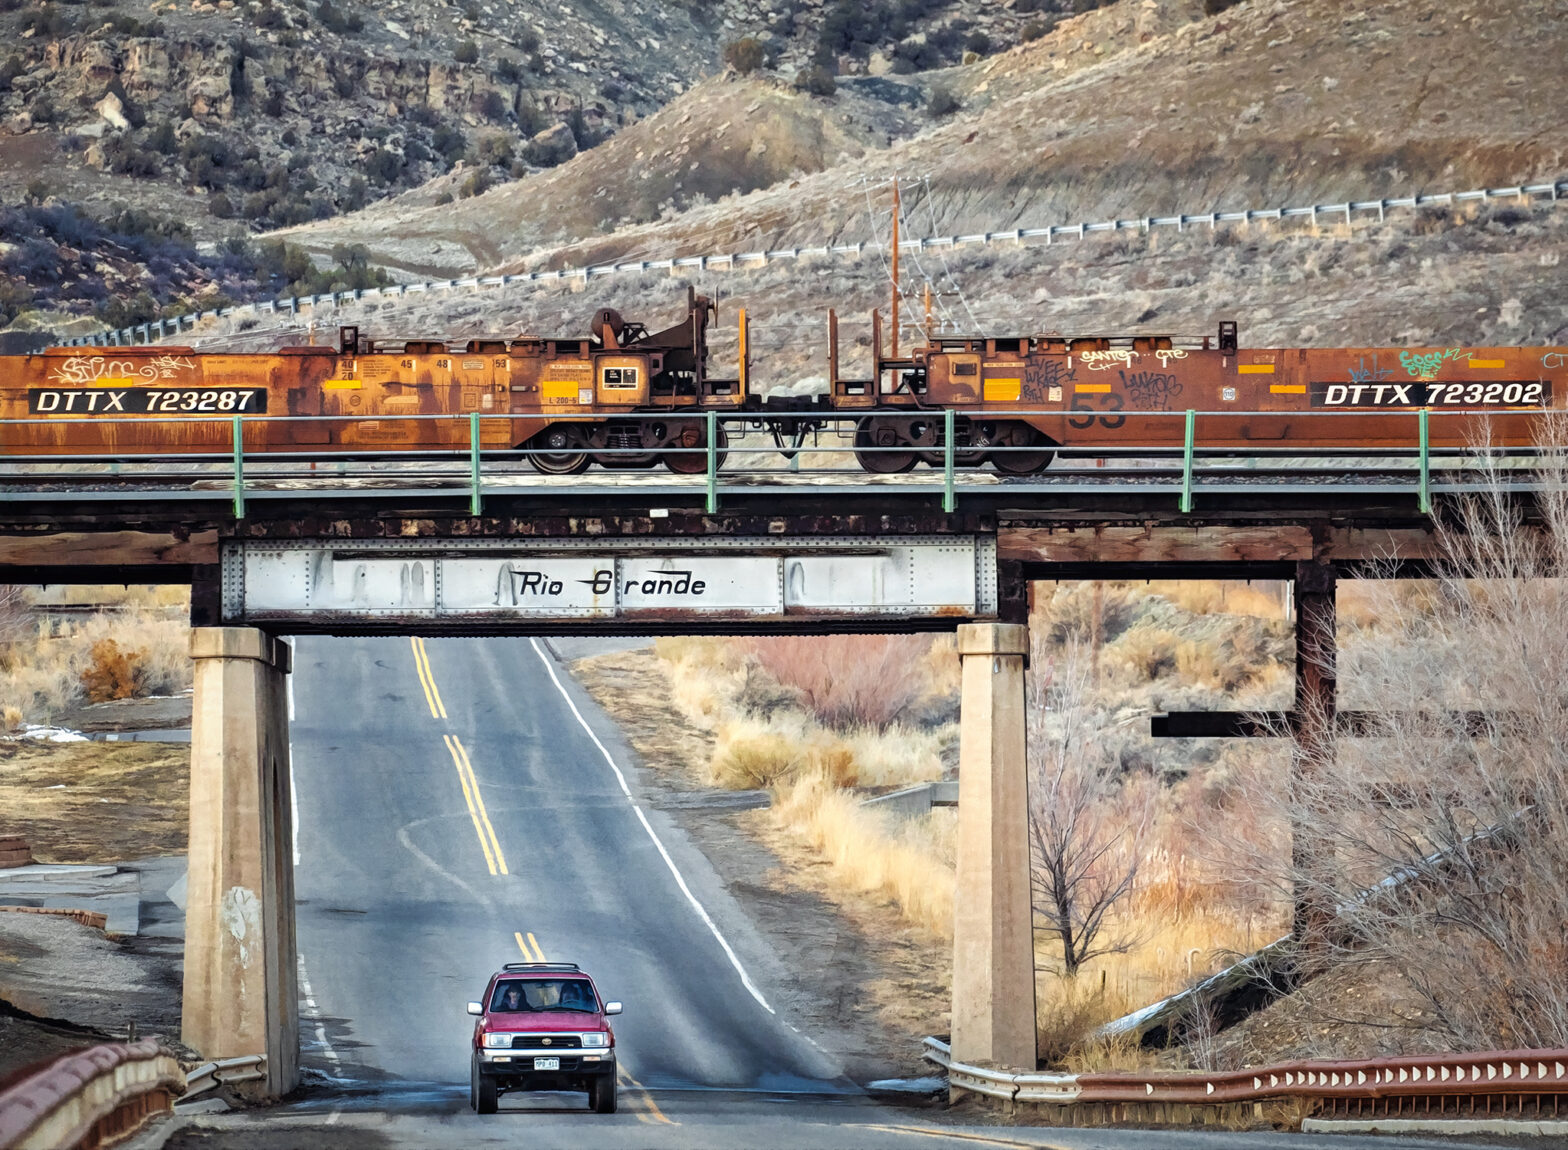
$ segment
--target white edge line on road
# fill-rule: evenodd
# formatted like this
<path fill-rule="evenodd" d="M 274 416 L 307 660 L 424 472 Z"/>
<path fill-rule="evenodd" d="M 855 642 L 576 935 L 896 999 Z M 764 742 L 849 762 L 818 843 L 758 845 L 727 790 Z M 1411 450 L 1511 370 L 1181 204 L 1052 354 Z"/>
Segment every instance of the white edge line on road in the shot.
<path fill-rule="evenodd" d="M 630 792 L 624 775 L 612 756 L 576 706 L 555 671 L 550 659 L 541 648 L 537 639 L 529 639 L 532 647 L 544 665 L 552 681 L 580 725 L 598 749 L 614 773 L 622 791 L 632 804 L 632 809 L 652 840 L 683 894 L 718 942 L 749 993 L 770 1014 L 776 1013 L 751 980 L 735 952 L 714 921 L 690 889 L 664 845 Z"/>
<path fill-rule="evenodd" d="M 287 717 L 290 725 L 288 744 L 289 780 L 291 815 L 291 835 L 294 866 L 299 866 L 301 859 L 299 844 L 299 816 L 297 790 L 294 769 L 294 755 L 292 743 L 292 725 L 295 719 L 294 675 L 292 670 L 285 677 L 287 705 Z M 289 642 L 291 659 L 290 664 L 292 668 L 293 643 Z"/>
<path fill-rule="evenodd" d="M 298 972 L 307 1012 L 315 1026 L 316 1035 L 326 1057 L 334 1065 L 330 1073 L 335 1080 L 342 1081 L 341 1062 L 338 1054 L 327 1037 L 323 1021 L 309 980 L 304 956 L 302 952 L 297 952 Z"/>

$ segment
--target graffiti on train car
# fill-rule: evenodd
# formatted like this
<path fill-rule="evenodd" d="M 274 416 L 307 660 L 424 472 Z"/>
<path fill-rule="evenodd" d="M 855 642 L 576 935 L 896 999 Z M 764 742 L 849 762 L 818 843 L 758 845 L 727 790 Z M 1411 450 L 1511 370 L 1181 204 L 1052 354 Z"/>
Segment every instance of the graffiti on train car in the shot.
<path fill-rule="evenodd" d="M 52 374 L 52 379 L 63 384 L 94 384 L 101 380 L 165 380 L 177 378 L 181 373 L 195 371 L 196 363 L 189 357 L 165 354 L 135 359 L 112 359 L 105 356 L 74 356 L 66 358 Z"/>
<path fill-rule="evenodd" d="M 116 415 L 154 414 L 184 415 L 257 414 L 267 413 L 268 391 L 264 388 L 183 387 L 125 388 L 96 387 L 79 389 L 57 388 L 31 388 L 27 390 L 29 414 Z"/>

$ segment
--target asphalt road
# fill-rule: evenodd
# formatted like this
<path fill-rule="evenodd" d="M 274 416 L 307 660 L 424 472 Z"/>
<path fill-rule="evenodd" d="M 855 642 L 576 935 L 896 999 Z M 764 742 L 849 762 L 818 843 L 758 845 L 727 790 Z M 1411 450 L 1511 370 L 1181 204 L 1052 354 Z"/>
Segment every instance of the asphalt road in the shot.
<path fill-rule="evenodd" d="M 494 1145 L 642 1147 L 829 1147 L 998 1146 L 1226 1148 L 1274 1145 L 1352 1150 L 1387 1140 L 1195 1132 L 1107 1131 L 997 1127 L 986 1113 L 891 1104 L 869 1097 L 778 1012 L 768 994 L 777 963 L 701 856 L 668 820 L 636 803 L 636 778 L 613 727 L 540 645 L 524 640 L 310 639 L 297 642 L 292 699 L 305 1090 L 300 1100 L 261 1111 L 200 1116 L 171 1138 L 168 1148 Z M 616 1023 L 622 1078 L 622 1112 L 610 1117 L 587 1113 L 585 1096 L 564 1093 L 503 1096 L 500 1115 L 479 1117 L 467 1105 L 469 1019 L 463 1008 L 501 963 L 526 957 L 580 962 L 626 1011 Z"/>

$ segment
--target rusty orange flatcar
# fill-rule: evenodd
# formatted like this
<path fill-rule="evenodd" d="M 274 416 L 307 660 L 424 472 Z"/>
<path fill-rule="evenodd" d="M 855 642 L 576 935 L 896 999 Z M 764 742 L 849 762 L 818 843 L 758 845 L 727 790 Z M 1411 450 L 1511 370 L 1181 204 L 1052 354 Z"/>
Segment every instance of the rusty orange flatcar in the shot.
<path fill-rule="evenodd" d="M 765 399 L 752 393 L 744 314 L 734 377 L 713 372 L 707 343 L 714 303 L 689 292 L 684 320 L 655 333 L 607 308 L 596 314 L 585 336 L 382 342 L 343 328 L 338 347 L 297 347 L 266 354 L 207 353 L 171 346 L 49 350 L 0 360 L 0 451 L 9 455 L 109 456 L 230 451 L 238 418 L 245 452 L 401 452 L 469 448 L 475 414 L 483 450 L 522 448 L 538 471 L 569 475 L 591 465 L 706 470 L 709 426 L 721 459 L 725 424 L 694 416 L 739 416 L 770 431 L 781 451 L 799 448 L 807 435 L 828 431 L 850 440 L 861 468 L 884 473 L 944 462 L 950 420 L 955 464 L 1026 475 L 1048 466 L 1058 448 L 1180 448 L 1191 411 L 1205 448 L 1372 451 L 1415 446 L 1418 412 L 1427 411 L 1430 446 L 1532 445 L 1540 435 L 1540 413 L 1568 407 L 1568 347 L 1242 348 L 1234 324 L 1221 324 L 1217 336 L 1183 340 L 1168 336 L 930 336 L 905 354 L 885 351 L 879 312 L 873 316 L 871 376 L 847 379 L 839 371 L 837 321 L 828 314 L 829 392 L 810 398 Z"/>

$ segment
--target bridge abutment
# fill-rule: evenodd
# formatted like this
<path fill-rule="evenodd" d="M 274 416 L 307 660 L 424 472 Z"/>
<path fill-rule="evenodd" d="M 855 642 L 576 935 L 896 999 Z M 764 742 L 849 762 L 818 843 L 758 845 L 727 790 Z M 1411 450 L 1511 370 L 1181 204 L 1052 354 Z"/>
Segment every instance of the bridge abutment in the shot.
<path fill-rule="evenodd" d="M 957 644 L 962 663 L 958 847 L 954 934 L 952 1053 L 956 1062 L 1032 1071 L 1036 1064 L 1035 982 L 1028 837 L 1024 662 L 1028 649 L 1028 628 L 1017 623 L 962 624 L 957 630 Z"/>
<path fill-rule="evenodd" d="M 245 1085 L 257 1097 L 278 1097 L 292 1089 L 299 1079 L 298 1007 L 286 677 L 291 668 L 291 648 L 260 630 L 235 627 L 196 627 L 190 637 L 194 665 L 190 825 L 182 1029 L 183 1040 L 211 1060 L 265 1054 L 265 1079 Z"/>

